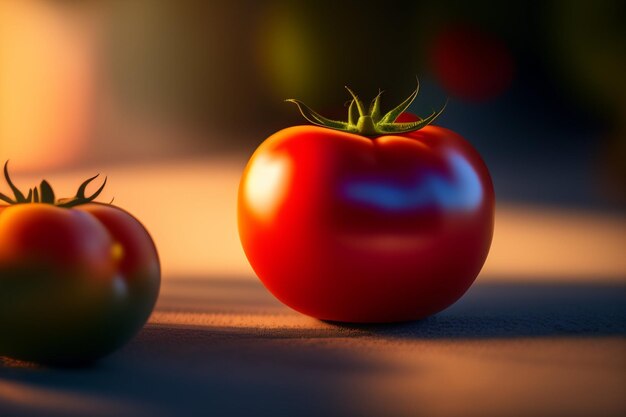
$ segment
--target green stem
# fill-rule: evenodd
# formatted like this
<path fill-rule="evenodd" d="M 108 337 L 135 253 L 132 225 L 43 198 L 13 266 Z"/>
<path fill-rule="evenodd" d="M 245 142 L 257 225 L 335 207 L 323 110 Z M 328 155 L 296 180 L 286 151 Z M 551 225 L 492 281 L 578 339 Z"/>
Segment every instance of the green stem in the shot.
<path fill-rule="evenodd" d="M 291 99 L 286 100 L 297 105 L 303 117 L 313 124 L 332 129 L 368 136 L 376 136 L 388 134 L 401 134 L 418 130 L 432 123 L 445 110 L 445 105 L 439 111 L 435 111 L 430 115 L 415 122 L 405 123 L 396 123 L 397 118 L 408 109 L 416 97 L 419 90 L 419 81 L 417 87 L 403 102 L 382 116 L 380 110 L 380 98 L 383 91 L 379 92 L 367 110 L 364 104 L 349 87 L 345 87 L 352 98 L 348 111 L 349 115 L 348 122 L 339 121 L 327 119 L 314 111 L 299 100 Z"/>
<path fill-rule="evenodd" d="M 50 204 L 58 207 L 69 208 L 89 203 L 95 200 L 103 190 L 107 182 L 106 177 L 103 183 L 96 192 L 89 196 L 85 195 L 86 187 L 95 179 L 100 175 L 89 178 L 80 185 L 75 197 L 68 199 L 56 199 L 54 191 L 48 182 L 44 180 L 40 183 L 40 186 L 29 190 L 27 197 L 15 186 L 10 177 L 8 169 L 8 160 L 4 166 L 4 175 L 7 183 L 14 194 L 14 199 L 0 193 L 0 200 L 12 205 L 31 203 L 39 203 Z"/>
<path fill-rule="evenodd" d="M 366 115 L 364 116 L 360 116 L 357 123 L 356 127 L 359 134 L 366 136 L 374 136 L 378 135 L 375 124 L 371 115 Z"/>

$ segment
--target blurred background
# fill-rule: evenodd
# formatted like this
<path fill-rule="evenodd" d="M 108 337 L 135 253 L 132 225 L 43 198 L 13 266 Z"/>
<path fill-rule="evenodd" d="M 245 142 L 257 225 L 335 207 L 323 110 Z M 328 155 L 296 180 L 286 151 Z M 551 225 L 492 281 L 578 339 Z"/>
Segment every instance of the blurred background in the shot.
<path fill-rule="evenodd" d="M 109 177 L 107 187 L 99 200 L 126 208 L 145 224 L 159 248 L 164 276 L 160 301 L 148 325 L 132 343 L 102 363 L 84 370 L 51 370 L 0 358 L 0 415 L 95 416 L 274 415 L 439 415 L 495 416 L 512 415 L 625 416 L 626 203 L 626 2 L 622 0 L 471 1 L 233 0 L 191 1 L 129 0 L 0 0 L 0 164 L 8 159 L 15 183 L 27 189 L 48 178 L 59 196 L 73 196 L 79 183 L 98 172 Z M 458 132 L 477 148 L 492 173 L 497 197 L 495 233 L 491 251 L 477 282 L 459 302 L 432 318 L 405 325 L 355 327 L 317 321 L 286 309 L 261 286 L 244 256 L 237 233 L 236 203 L 239 178 L 252 151 L 274 131 L 305 122 L 286 98 L 298 98 L 328 117 L 346 118 L 347 84 L 366 100 L 383 88 L 383 111 L 400 102 L 414 89 L 417 75 L 422 89 L 410 111 L 422 116 L 450 101 L 438 124 Z M 9 193 L 8 186 L 0 179 L 0 192 Z"/>
<path fill-rule="evenodd" d="M 108 175 L 110 183 L 102 199 L 111 199 L 136 214 L 153 233 L 161 252 L 166 278 L 214 275 L 252 276 L 237 239 L 235 209 L 239 176 L 253 150 L 274 131 L 303 122 L 295 108 L 282 100 L 297 97 L 329 117 L 344 118 L 347 84 L 364 97 L 373 97 L 381 87 L 385 91 L 383 105 L 392 106 L 413 91 L 417 74 L 423 89 L 410 111 L 424 115 L 450 101 L 438 124 L 461 133 L 478 149 L 492 172 L 498 199 L 495 243 L 481 279 L 562 280 L 624 280 L 626 236 L 626 88 L 625 1 L 609 1 L 415 1 L 411 4 L 347 1 L 87 1 L 0 0 L 0 161 L 9 160 L 17 183 L 28 188 L 43 176 L 57 184 L 58 194 L 72 195 L 83 178 L 97 172 Z"/>

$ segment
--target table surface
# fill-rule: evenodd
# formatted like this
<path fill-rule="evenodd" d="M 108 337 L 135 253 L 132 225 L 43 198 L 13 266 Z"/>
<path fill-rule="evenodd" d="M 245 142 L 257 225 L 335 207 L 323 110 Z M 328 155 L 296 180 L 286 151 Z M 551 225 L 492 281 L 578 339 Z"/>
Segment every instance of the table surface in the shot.
<path fill-rule="evenodd" d="M 149 324 L 131 344 L 88 369 L 48 369 L 4 359 L 0 372 L 0 413 L 4 416 L 111 416 L 177 416 L 181 415 L 260 416 L 374 415 L 397 416 L 492 416 L 515 415 L 622 416 L 626 414 L 626 289 L 621 285 L 485 283 L 475 285 L 461 301 L 437 316 L 415 323 L 378 326 L 344 326 L 317 321 L 294 312 L 279 304 L 255 279 L 221 279 L 166 280 L 158 307 Z"/>
<path fill-rule="evenodd" d="M 92 367 L 80 369 L 50 369 L 0 358 L 0 416 L 7 416 L 307 416 L 457 416 L 626 416 L 626 256 L 626 222 L 617 216 L 539 207 L 498 206 L 493 249 L 482 274 L 467 294 L 456 305 L 433 317 L 414 323 L 372 326 L 345 326 L 313 320 L 284 307 L 271 296 L 249 270 L 236 239 L 234 208 L 240 163 L 213 164 L 203 161 L 142 168 L 112 167 L 107 169 L 117 202 L 141 218 L 155 237 L 163 259 L 164 277 L 161 296 L 150 322 L 130 344 Z M 207 192 L 183 208 L 176 202 L 160 201 L 162 190 L 175 188 L 181 196 L 197 196 L 199 187 Z M 70 189 L 86 172 L 56 174 L 55 182 Z M 181 246 L 181 232 L 187 244 Z"/>

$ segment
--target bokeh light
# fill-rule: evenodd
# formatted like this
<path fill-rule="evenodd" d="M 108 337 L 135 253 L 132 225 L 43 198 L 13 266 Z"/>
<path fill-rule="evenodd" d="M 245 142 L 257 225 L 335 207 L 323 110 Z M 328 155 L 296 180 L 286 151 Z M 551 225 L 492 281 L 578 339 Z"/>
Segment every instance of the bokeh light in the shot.
<path fill-rule="evenodd" d="M 30 0 L 21 2 L 4 1 L 0 3 L 0 110 L 0 151 L 4 159 L 13 159 L 13 169 L 20 170 L 46 169 L 75 163 L 93 135 L 96 108 L 97 82 L 99 68 L 98 53 L 98 27 L 90 10 L 63 9 L 51 4 Z"/>

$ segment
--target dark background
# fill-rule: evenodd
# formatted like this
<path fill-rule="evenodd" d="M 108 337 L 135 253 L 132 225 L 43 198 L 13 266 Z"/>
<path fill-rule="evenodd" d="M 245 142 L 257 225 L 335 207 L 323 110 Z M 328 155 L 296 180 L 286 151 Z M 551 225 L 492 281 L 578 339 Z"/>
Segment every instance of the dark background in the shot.
<path fill-rule="evenodd" d="M 107 49 L 109 70 L 116 96 L 133 112 L 143 112 L 206 131 L 205 151 L 250 151 L 275 130 L 303 122 L 296 110 L 282 100 L 294 96 L 330 116 L 345 118 L 346 84 L 368 99 L 384 88 L 387 107 L 399 102 L 414 88 L 416 74 L 421 79 L 422 91 L 411 110 L 424 115 L 451 99 L 439 123 L 464 135 L 479 149 L 493 173 L 499 199 L 617 208 L 624 199 L 626 135 L 623 118 L 626 100 L 624 20 L 624 1 L 556 1 L 538 2 L 446 1 L 393 4 L 386 2 L 326 1 L 220 2 L 164 2 L 156 8 L 150 1 L 120 2 L 110 17 L 111 32 Z M 441 37 L 453 31 L 461 32 L 455 39 L 468 56 L 449 59 L 449 66 L 467 68 L 465 84 L 481 83 L 471 77 L 478 69 L 488 81 L 510 71 L 511 81 L 490 94 L 462 94 L 445 86 L 433 57 L 447 46 L 439 44 Z M 484 62 L 489 53 L 501 55 L 513 65 L 507 70 L 498 61 Z"/>
<path fill-rule="evenodd" d="M 131 164 L 175 157 L 237 155 L 244 161 L 259 143 L 276 130 L 304 122 L 286 98 L 299 98 L 327 116 L 345 118 L 346 84 L 366 99 L 374 96 L 379 88 L 385 90 L 383 105 L 389 108 L 411 93 L 418 75 L 423 89 L 410 110 L 424 115 L 450 101 L 438 123 L 462 134 L 478 148 L 492 171 L 499 200 L 623 211 L 626 186 L 626 109 L 624 1 L 416 1 L 403 3 L 351 1 L 130 1 L 10 1 L 3 4 L 5 54 L 1 62 L 5 75 L 5 86 L 0 93 L 4 110 L 24 107 L 14 113 L 28 120 L 29 131 L 12 115 L 0 116 L 0 150 L 26 171 L 114 162 Z M 34 159 L 37 151 L 44 155 L 40 164 L 20 162 Z M 61 79 L 68 67 L 74 71 L 67 79 Z M 455 73 L 452 87 L 447 73 Z"/>

